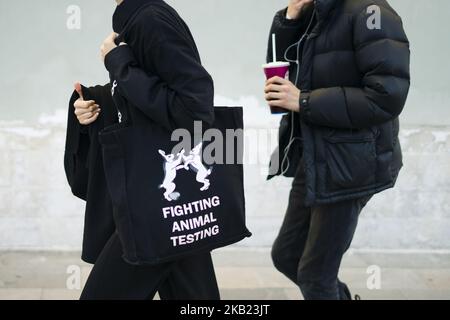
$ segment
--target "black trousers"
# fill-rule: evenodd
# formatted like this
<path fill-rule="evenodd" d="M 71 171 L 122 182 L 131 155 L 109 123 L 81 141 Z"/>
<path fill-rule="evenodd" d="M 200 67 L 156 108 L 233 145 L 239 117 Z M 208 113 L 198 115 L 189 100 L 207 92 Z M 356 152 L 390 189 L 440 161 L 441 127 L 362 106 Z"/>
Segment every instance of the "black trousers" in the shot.
<path fill-rule="evenodd" d="M 305 197 L 305 174 L 302 162 L 298 168 L 293 183 L 286 215 L 280 231 L 272 249 L 272 257 L 275 267 L 282 273 L 299 286 L 303 295 L 306 300 L 347 300 L 352 298 L 347 286 L 338 279 L 338 274 L 342 258 L 350 246 L 356 229 L 360 212 L 367 203 L 371 197 L 315 207 L 305 207 L 303 201 Z"/>
<path fill-rule="evenodd" d="M 127 263 L 122 259 L 122 247 L 118 237 L 115 233 L 108 242 L 93 268 L 82 293 L 80 300 L 152 300 L 158 291 L 162 300 L 219 300 L 220 296 L 212 260 L 210 253 L 196 255 L 174 262 L 153 266 L 134 266 Z"/>

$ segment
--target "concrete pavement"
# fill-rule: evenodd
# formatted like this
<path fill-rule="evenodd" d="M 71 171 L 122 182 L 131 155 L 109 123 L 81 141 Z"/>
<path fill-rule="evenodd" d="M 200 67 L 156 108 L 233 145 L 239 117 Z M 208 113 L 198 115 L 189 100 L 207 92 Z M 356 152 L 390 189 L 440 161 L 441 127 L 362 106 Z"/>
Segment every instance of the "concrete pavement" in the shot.
<path fill-rule="evenodd" d="M 360 295 L 365 299 L 450 299 L 450 254 L 444 254 L 350 252 L 344 259 L 340 277 L 349 284 L 353 292 Z M 68 278 L 70 286 L 77 285 L 70 276 L 80 271 L 81 288 L 91 269 L 89 265 L 81 263 L 78 252 L 0 252 L 0 299 L 21 299 L 64 300 L 78 299 L 81 291 L 76 288 L 67 288 Z M 248 299 L 300 300 L 301 295 L 298 289 L 271 266 L 269 249 L 233 249 L 218 250 L 214 255 L 217 275 L 223 299 L 243 300 Z M 369 290 L 366 284 L 378 284 L 371 280 L 374 270 L 380 274 L 380 289 Z"/>

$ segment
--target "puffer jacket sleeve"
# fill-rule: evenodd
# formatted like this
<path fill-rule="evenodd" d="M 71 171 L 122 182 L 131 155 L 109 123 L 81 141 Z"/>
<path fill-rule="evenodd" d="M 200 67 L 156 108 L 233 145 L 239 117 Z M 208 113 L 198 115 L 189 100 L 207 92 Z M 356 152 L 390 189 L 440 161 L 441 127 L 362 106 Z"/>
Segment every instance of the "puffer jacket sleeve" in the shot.
<path fill-rule="evenodd" d="M 346 129 L 366 128 L 384 123 L 396 118 L 401 114 L 407 99 L 410 85 L 410 52 L 408 39 L 404 31 L 401 19 L 391 8 L 380 7 L 381 11 L 381 29 L 370 29 L 367 24 L 370 15 L 366 8 L 355 17 L 354 22 L 353 41 L 355 53 L 355 60 L 362 77 L 361 87 L 342 87 L 320 88 L 307 93 L 302 93 L 300 101 L 307 107 L 301 109 L 302 118 L 316 125 Z"/>

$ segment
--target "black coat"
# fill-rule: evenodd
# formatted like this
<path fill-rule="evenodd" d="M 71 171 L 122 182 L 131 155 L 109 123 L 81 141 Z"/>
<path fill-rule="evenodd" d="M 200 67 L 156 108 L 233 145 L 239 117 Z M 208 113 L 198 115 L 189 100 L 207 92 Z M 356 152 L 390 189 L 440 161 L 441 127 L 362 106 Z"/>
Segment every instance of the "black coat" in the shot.
<path fill-rule="evenodd" d="M 173 9 L 161 0 L 134 0 L 124 2 L 118 6 L 113 18 L 113 28 L 119 35 L 118 42 L 124 41 L 129 45 L 116 48 L 106 56 L 105 64 L 114 83 L 114 90 L 111 84 L 89 88 L 82 87 L 85 100 L 94 100 L 101 106 L 102 111 L 97 121 L 88 126 L 81 126 L 75 117 L 73 104 L 79 97 L 75 91 L 70 100 L 68 125 L 65 154 L 65 170 L 73 194 L 87 202 L 86 209 L 82 259 L 87 262 L 94 264 L 107 241 L 117 228 L 113 218 L 112 204 L 106 184 L 101 147 L 99 143 L 98 134 L 106 127 L 116 124 L 119 120 L 116 104 L 112 97 L 113 92 L 121 95 L 114 94 L 114 98 L 121 97 L 120 107 L 126 106 L 125 114 L 129 117 L 129 121 L 137 125 L 149 125 L 158 124 L 169 129 L 182 128 L 192 130 L 193 120 L 202 121 L 206 128 L 214 121 L 213 99 L 214 93 L 212 78 L 202 66 L 194 40 L 187 26 Z"/>
<path fill-rule="evenodd" d="M 315 24 L 302 46 L 298 86 L 301 90 L 301 112 L 295 115 L 295 124 L 300 123 L 297 135 L 304 143 L 290 154 L 292 168 L 296 166 L 300 157 L 304 159 L 307 181 L 307 195 L 305 201 L 307 205 L 325 204 L 371 195 L 394 186 L 402 165 L 402 153 L 398 138 L 399 128 L 398 118 L 404 107 L 410 86 L 410 56 L 409 43 L 404 31 L 401 19 L 385 0 L 315 0 Z M 304 11 L 299 20 L 286 20 L 286 9 L 276 13 L 270 34 L 277 33 L 278 55 L 280 58 L 289 46 L 297 41 L 306 30 L 313 8 Z M 381 29 L 369 29 L 366 24 L 371 14 L 366 9 L 371 5 L 377 5 L 381 11 Z M 289 135 L 281 131 L 281 144 L 286 144 Z M 295 78 L 296 68 L 294 64 L 291 69 L 291 81 Z M 270 50 L 267 59 L 271 60 Z"/>
<path fill-rule="evenodd" d="M 118 7 L 114 16 L 114 31 L 120 34 L 116 43 L 127 42 L 127 46 L 120 46 L 110 52 L 105 59 L 105 65 L 110 74 L 111 83 L 118 85 L 115 89 L 124 100 L 127 107 L 124 111 L 129 114 L 129 121 L 137 125 L 156 123 L 169 129 L 184 128 L 191 130 L 193 126 L 193 120 L 202 122 L 207 126 L 212 124 L 214 120 L 214 87 L 212 78 L 202 66 L 198 50 L 189 29 L 173 8 L 161 0 L 136 0 L 125 1 Z"/>

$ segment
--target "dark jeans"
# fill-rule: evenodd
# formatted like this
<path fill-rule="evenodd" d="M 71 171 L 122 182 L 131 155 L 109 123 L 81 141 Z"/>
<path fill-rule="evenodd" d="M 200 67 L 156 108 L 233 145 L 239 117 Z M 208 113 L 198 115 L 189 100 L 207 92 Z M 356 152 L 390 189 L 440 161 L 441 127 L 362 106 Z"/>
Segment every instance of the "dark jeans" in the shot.
<path fill-rule="evenodd" d="M 352 298 L 347 286 L 338 280 L 338 273 L 343 255 L 348 249 L 352 241 L 360 213 L 371 197 L 315 207 L 305 207 L 303 201 L 305 197 L 305 175 L 304 168 L 301 162 L 295 176 L 284 221 L 279 234 L 273 246 L 272 257 L 275 267 L 300 287 L 305 300 L 347 300 Z"/>
<path fill-rule="evenodd" d="M 153 298 L 158 291 L 162 300 L 219 300 L 220 296 L 211 256 L 209 253 L 197 255 L 175 262 L 163 264 L 156 266 L 134 266 L 127 263 L 122 259 L 122 246 L 116 233 L 111 238 L 103 250 L 90 275 L 81 296 L 80 300 L 148 300 Z"/>

